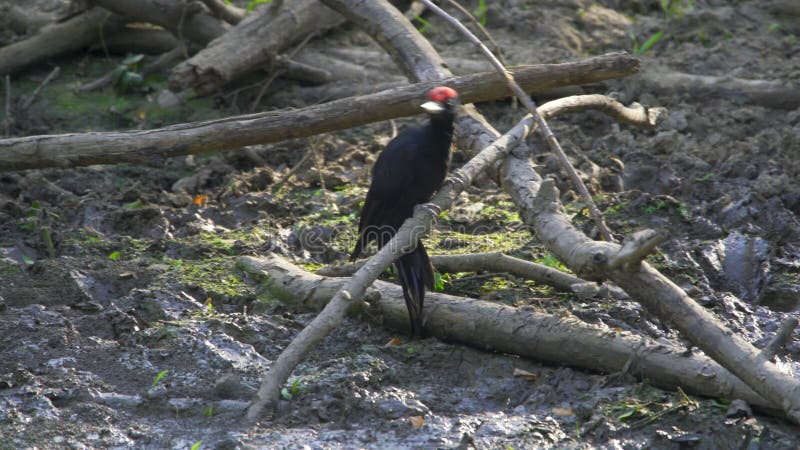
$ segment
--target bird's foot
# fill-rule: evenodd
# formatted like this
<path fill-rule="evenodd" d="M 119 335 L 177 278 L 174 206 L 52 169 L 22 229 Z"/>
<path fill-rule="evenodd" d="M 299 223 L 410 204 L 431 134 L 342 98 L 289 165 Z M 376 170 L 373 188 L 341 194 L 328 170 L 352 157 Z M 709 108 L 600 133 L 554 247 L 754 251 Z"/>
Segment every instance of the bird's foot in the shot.
<path fill-rule="evenodd" d="M 441 212 L 441 207 L 433 203 L 425 203 L 421 204 L 415 206 L 415 213 L 417 209 L 418 209 L 433 216 L 434 218 L 439 216 Z"/>
<path fill-rule="evenodd" d="M 454 188 L 458 191 L 463 191 L 467 186 L 467 182 L 466 177 L 458 168 L 449 175 L 446 181 L 452 184 Z"/>

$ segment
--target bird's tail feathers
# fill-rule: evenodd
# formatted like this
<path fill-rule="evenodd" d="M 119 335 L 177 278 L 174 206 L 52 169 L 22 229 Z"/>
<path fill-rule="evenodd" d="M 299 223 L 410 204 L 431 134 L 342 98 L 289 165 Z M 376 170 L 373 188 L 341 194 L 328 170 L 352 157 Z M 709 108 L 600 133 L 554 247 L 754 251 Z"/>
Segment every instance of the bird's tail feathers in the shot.
<path fill-rule="evenodd" d="M 417 338 L 422 337 L 423 315 L 423 307 L 426 286 L 429 290 L 434 290 L 434 277 L 433 268 L 424 246 L 420 242 L 415 250 L 399 258 L 395 264 L 400 282 L 403 289 L 404 297 L 409 314 L 412 335 Z"/>

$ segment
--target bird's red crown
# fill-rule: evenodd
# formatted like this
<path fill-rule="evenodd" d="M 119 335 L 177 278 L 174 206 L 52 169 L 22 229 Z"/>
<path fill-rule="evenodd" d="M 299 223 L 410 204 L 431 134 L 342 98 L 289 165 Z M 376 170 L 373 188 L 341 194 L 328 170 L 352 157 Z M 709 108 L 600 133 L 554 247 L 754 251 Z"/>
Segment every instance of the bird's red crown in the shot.
<path fill-rule="evenodd" d="M 453 98 L 458 97 L 458 93 L 453 89 L 449 87 L 444 86 L 440 86 L 432 89 L 428 92 L 428 98 L 433 101 L 437 102 L 444 103 Z"/>

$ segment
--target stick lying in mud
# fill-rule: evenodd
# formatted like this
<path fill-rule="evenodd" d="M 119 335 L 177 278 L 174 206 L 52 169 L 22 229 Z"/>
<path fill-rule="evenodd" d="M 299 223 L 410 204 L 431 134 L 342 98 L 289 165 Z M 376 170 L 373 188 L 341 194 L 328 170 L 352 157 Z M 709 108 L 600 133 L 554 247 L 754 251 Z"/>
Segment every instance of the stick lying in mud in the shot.
<path fill-rule="evenodd" d="M 751 405 L 773 415 L 783 416 L 780 405 L 770 403 L 725 369 L 704 355 L 685 355 L 683 349 L 658 342 L 623 331 L 612 331 L 604 326 L 588 324 L 569 314 L 547 314 L 474 299 L 438 293 L 428 293 L 430 306 L 426 314 L 426 330 L 433 336 L 442 340 L 459 342 L 476 348 L 517 355 L 560 366 L 564 365 L 593 372 L 616 373 L 624 371 L 666 389 L 682 388 L 692 393 L 709 397 L 743 399 Z M 305 307 L 316 310 L 322 309 L 347 281 L 342 279 L 328 278 L 309 273 L 275 254 L 257 258 L 241 257 L 238 266 L 249 273 L 266 277 L 273 286 L 277 286 Z M 379 295 L 370 295 L 370 305 L 386 324 L 397 330 L 408 330 L 408 317 L 400 285 L 376 280 L 372 288 Z"/>
<path fill-rule="evenodd" d="M 524 279 L 532 280 L 541 284 L 551 286 L 558 290 L 568 292 L 576 292 L 583 296 L 604 296 L 606 292 L 616 299 L 628 299 L 628 295 L 615 286 L 609 289 L 567 273 L 550 267 L 510 256 L 499 252 L 446 255 L 430 255 L 431 264 L 441 273 L 450 273 L 488 271 L 495 273 L 509 273 Z M 316 271 L 317 275 L 332 277 L 345 277 L 350 276 L 364 264 L 366 260 L 362 260 L 354 263 L 326 266 Z"/>
<path fill-rule="evenodd" d="M 620 245 L 593 241 L 572 226 L 562 209 L 552 180 L 543 182 L 532 166 L 528 154 L 517 155 L 512 151 L 503 164 L 503 186 L 520 209 L 520 215 L 524 222 L 533 227 L 538 238 L 544 243 L 570 268 L 579 276 L 591 280 L 611 280 L 663 321 L 672 324 L 694 344 L 772 403 L 781 406 L 789 419 L 800 424 L 800 383 L 786 374 L 781 373 L 775 365 L 759 354 L 756 348 L 728 329 L 672 282 L 645 262 L 626 270 L 609 268 L 608 262 L 618 256 Z M 418 79 L 442 79 L 450 74 L 442 67 L 442 59 L 418 31 L 405 20 L 386 0 L 375 0 L 366 4 L 356 0 L 320 0 L 347 17 L 369 32 L 410 73 Z M 490 136 L 495 132 L 477 119 L 469 124 L 463 124 L 471 118 L 460 118 L 458 128 L 473 127 L 465 133 L 473 143 L 480 140 L 474 136 L 481 134 Z"/>
<path fill-rule="evenodd" d="M 402 253 L 401 249 L 408 248 L 422 236 L 430 227 L 433 217 L 423 212 L 421 207 L 411 219 L 407 219 L 394 238 L 358 269 L 351 279 L 334 295 L 332 300 L 325 308 L 285 349 L 262 379 L 262 384 L 247 414 L 248 421 L 257 421 L 265 409 L 270 409 L 278 398 L 280 390 L 297 364 L 301 362 L 316 344 L 340 324 L 348 307 L 361 299 L 369 285 Z M 485 148 L 452 175 L 430 202 L 440 209 L 446 210 L 464 188 L 470 184 L 475 177 L 506 155 L 530 133 L 534 126 L 534 120 L 529 114 L 507 133 Z M 631 118 L 636 117 L 645 121 L 634 122 L 640 126 L 647 126 L 647 121 L 652 115 L 647 114 L 642 106 L 627 108 L 603 96 L 586 96 L 583 102 L 554 101 L 543 105 L 539 108 L 540 114 L 553 116 L 565 111 L 575 111 L 575 104 L 582 104 L 584 108 L 592 108 L 592 98 L 605 110 L 612 104 L 618 105 L 616 109 L 622 117 Z M 643 110 L 638 114 L 632 110 Z M 648 125 L 654 128 L 655 122 Z"/>
<path fill-rule="evenodd" d="M 304 108 L 277 111 L 232 117 L 204 122 L 187 123 L 154 130 L 33 136 L 0 140 L 0 172 L 51 167 L 72 167 L 99 164 L 133 163 L 160 164 L 168 157 L 220 150 L 230 150 L 256 144 L 261 144 L 314 135 L 384 120 L 417 114 L 428 90 L 443 82 L 438 80 L 385 90 L 374 94 L 349 98 Z M 614 53 L 571 63 L 515 67 L 515 77 L 527 92 L 537 92 L 559 86 L 591 83 L 629 75 L 638 71 L 638 61 L 625 53 Z M 444 83 L 457 89 L 465 103 L 493 100 L 506 97 L 510 94 L 496 74 L 491 72 L 446 79 Z M 484 147 L 492 140 L 487 139 Z"/>

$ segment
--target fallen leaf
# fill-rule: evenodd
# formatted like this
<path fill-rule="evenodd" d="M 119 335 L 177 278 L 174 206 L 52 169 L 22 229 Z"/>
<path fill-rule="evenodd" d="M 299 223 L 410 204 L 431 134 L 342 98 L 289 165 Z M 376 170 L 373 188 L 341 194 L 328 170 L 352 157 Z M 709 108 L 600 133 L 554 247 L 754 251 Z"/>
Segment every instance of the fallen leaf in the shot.
<path fill-rule="evenodd" d="M 386 347 L 393 346 L 398 346 L 402 344 L 402 342 L 398 337 L 394 337 L 388 341 L 385 345 Z"/>
<path fill-rule="evenodd" d="M 200 194 L 200 195 L 195 196 L 192 201 L 195 205 L 203 207 L 207 206 L 208 202 L 208 196 L 204 194 Z"/>
<path fill-rule="evenodd" d="M 558 416 L 572 416 L 574 415 L 574 411 L 570 408 L 566 408 L 554 407 L 552 410 L 553 414 L 557 415 Z"/>
<path fill-rule="evenodd" d="M 522 377 L 529 381 L 535 381 L 538 379 L 538 375 L 528 371 L 522 369 L 516 368 L 514 368 L 513 372 L 513 376 L 518 377 Z"/>
<path fill-rule="evenodd" d="M 421 416 L 412 416 L 408 418 L 413 428 L 417 429 L 422 427 L 425 423 L 425 419 Z"/>

